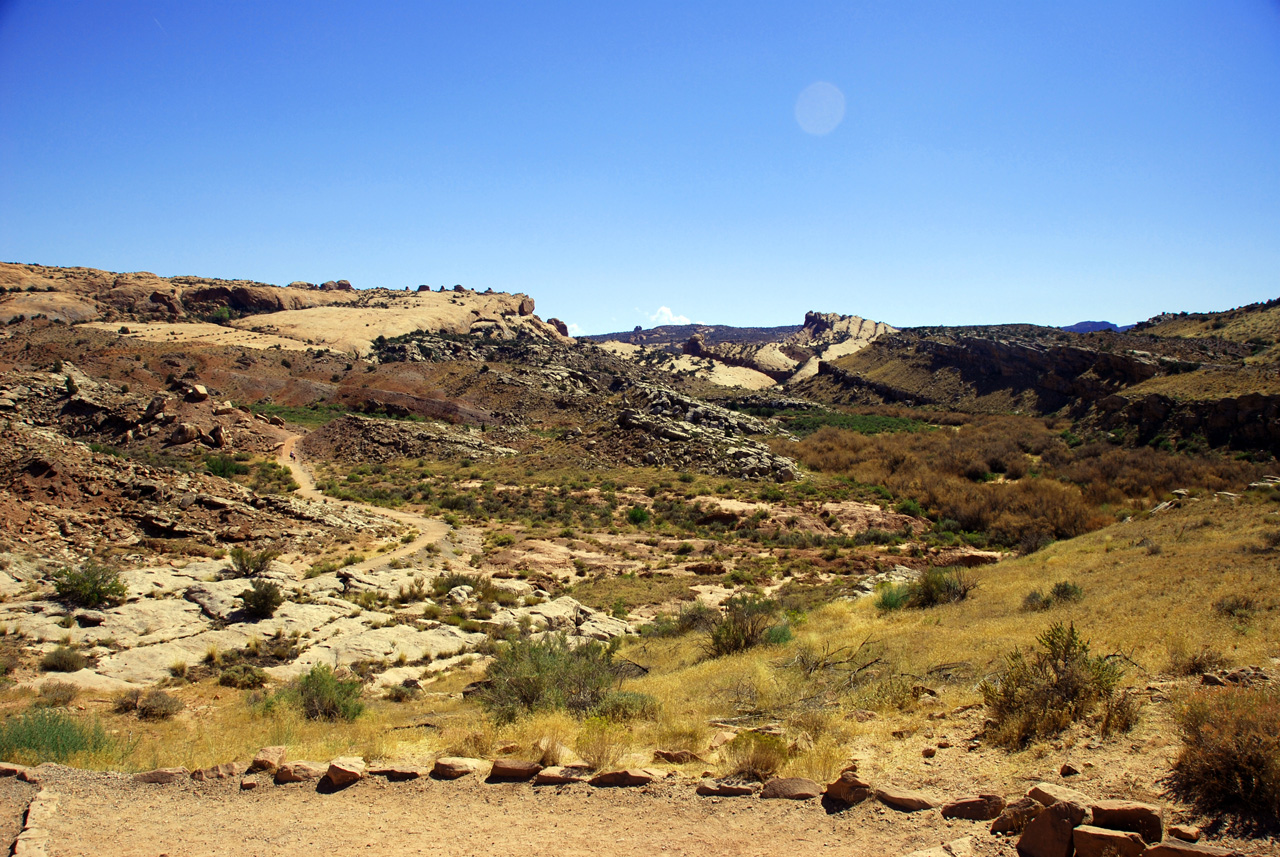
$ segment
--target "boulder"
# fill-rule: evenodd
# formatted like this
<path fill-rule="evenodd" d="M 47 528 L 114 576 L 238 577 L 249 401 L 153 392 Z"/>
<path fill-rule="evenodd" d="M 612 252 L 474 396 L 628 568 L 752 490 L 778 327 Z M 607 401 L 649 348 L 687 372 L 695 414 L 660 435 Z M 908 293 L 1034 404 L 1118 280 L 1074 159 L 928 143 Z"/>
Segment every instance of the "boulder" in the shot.
<path fill-rule="evenodd" d="M 257 788 L 259 784 L 256 780 L 250 777 L 245 777 L 241 779 L 240 785 L 240 789 L 246 791 L 252 790 Z"/>
<path fill-rule="evenodd" d="M 1138 833 L 1146 843 L 1160 842 L 1163 837 L 1163 810 L 1158 806 L 1126 800 L 1102 800 L 1091 803 L 1092 824 L 1097 827 Z"/>
<path fill-rule="evenodd" d="M 578 766 L 552 766 L 543 769 L 535 776 L 534 785 L 562 785 L 587 781 L 590 773 L 589 768 Z"/>
<path fill-rule="evenodd" d="M 820 797 L 824 792 L 823 787 L 811 779 L 798 777 L 776 777 L 766 781 L 759 796 L 763 799 L 778 799 L 805 800 Z"/>
<path fill-rule="evenodd" d="M 1168 835 L 1175 839 L 1187 842 L 1198 842 L 1202 835 L 1201 827 L 1189 825 L 1170 825 L 1167 829 Z"/>
<path fill-rule="evenodd" d="M 172 445 L 182 445 L 196 441 L 201 436 L 201 432 L 198 426 L 190 423 L 183 422 L 177 424 L 170 435 L 168 443 Z"/>
<path fill-rule="evenodd" d="M 826 786 L 825 793 L 828 798 L 847 806 L 852 806 L 868 799 L 874 794 L 870 785 L 859 778 L 854 770 L 846 769 L 831 783 Z"/>
<path fill-rule="evenodd" d="M 750 796 L 756 792 L 757 786 L 752 784 L 732 783 L 710 780 L 704 780 L 696 787 L 696 794 L 704 796 Z"/>
<path fill-rule="evenodd" d="M 20 775 L 28 769 L 27 766 L 13 763 L 4 762 L 0 762 L 0 778 L 7 777 L 15 777 Z"/>
<path fill-rule="evenodd" d="M 557 318 L 548 318 L 547 323 L 551 326 L 562 336 L 569 336 L 569 329 L 565 322 Z"/>
<path fill-rule="evenodd" d="M 972 820 L 993 820 L 999 817 L 1004 811 L 1006 807 L 1006 801 L 1002 796 L 993 794 L 981 794 L 960 797 L 942 806 L 941 813 L 944 818 L 950 819 L 954 818 Z"/>
<path fill-rule="evenodd" d="M 1072 857 L 1074 830 L 1083 817 L 1083 809 L 1072 803 L 1060 801 L 1047 807 L 1027 825 L 1017 844 L 1017 851 L 1020 857 Z"/>
<path fill-rule="evenodd" d="M 693 762 L 705 762 L 698 755 L 688 750 L 667 750 L 659 749 L 654 751 L 653 755 L 655 760 L 672 764 L 687 764 Z"/>
<path fill-rule="evenodd" d="M 1028 790 L 1027 795 L 1045 806 L 1049 806 L 1057 802 L 1069 802 L 1086 810 L 1094 800 L 1082 792 L 1066 786 L 1044 782 L 1039 782 Z"/>
<path fill-rule="evenodd" d="M 261 772 L 273 773 L 286 759 L 286 748 L 282 746 L 263 747 L 254 758 L 245 773 L 250 774 Z"/>
<path fill-rule="evenodd" d="M 1173 840 L 1166 841 L 1148 846 L 1143 853 L 1143 857 L 1204 857 L 1209 854 L 1218 857 L 1238 857 L 1244 853 L 1235 850 L 1195 843 L 1184 842 Z"/>
<path fill-rule="evenodd" d="M 342 788 L 352 784 L 363 778 L 366 768 L 364 761 L 359 757 L 340 757 L 331 761 L 324 778 L 335 788 Z"/>
<path fill-rule="evenodd" d="M 197 782 L 204 782 L 216 780 L 235 778 L 239 773 L 239 768 L 233 761 L 193 771 L 190 778 Z"/>
<path fill-rule="evenodd" d="M 499 759 L 494 761 L 489 775 L 492 780 L 527 781 L 532 779 L 543 770 L 543 766 L 535 762 L 513 759 Z"/>
<path fill-rule="evenodd" d="M 990 827 L 990 832 L 994 834 L 1014 834 L 1021 833 L 1031 821 L 1043 811 L 1044 805 L 1030 797 L 1025 796 L 1006 806 Z"/>
<path fill-rule="evenodd" d="M 873 793 L 879 801 L 893 809 L 905 812 L 912 812 L 930 809 L 937 804 L 932 798 L 922 792 L 891 787 L 876 788 Z"/>
<path fill-rule="evenodd" d="M 326 768 L 319 764 L 304 761 L 281 764 L 275 771 L 274 782 L 279 784 L 305 782 L 319 779 L 327 773 Z"/>
<path fill-rule="evenodd" d="M 159 768 L 151 771 L 135 774 L 133 780 L 138 783 L 167 784 L 190 778 L 190 771 L 184 767 Z"/>
<path fill-rule="evenodd" d="M 480 771 L 486 764 L 483 760 L 463 757 L 442 757 L 437 759 L 433 767 L 432 776 L 441 779 L 457 779 Z"/>
<path fill-rule="evenodd" d="M 1076 857 L 1138 857 L 1144 852 L 1146 845 L 1138 834 L 1092 826 L 1083 825 L 1076 828 L 1072 836 Z"/>
<path fill-rule="evenodd" d="M 624 769 L 599 773 L 590 779 L 589 783 L 594 786 L 601 787 L 631 787 L 647 785 L 655 779 L 653 775 L 643 769 Z"/>

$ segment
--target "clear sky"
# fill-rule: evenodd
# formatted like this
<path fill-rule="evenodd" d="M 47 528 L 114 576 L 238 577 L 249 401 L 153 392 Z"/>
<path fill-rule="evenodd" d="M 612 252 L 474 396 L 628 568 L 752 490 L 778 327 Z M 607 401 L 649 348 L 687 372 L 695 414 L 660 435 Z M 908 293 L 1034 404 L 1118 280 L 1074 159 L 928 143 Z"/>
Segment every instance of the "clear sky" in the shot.
<path fill-rule="evenodd" d="M 799 324 L 806 309 L 854 313 L 897 325 L 1140 320 L 1165 310 L 1220 309 L 1280 296 L 1280 4 L 1275 0 L 1048 2 L 544 2 L 257 2 L 0 0 L 0 260 L 268 281 L 350 279 L 357 287 L 429 284 L 528 292 L 543 317 L 557 316 L 584 332 L 623 330 L 672 318 L 741 325 Z"/>

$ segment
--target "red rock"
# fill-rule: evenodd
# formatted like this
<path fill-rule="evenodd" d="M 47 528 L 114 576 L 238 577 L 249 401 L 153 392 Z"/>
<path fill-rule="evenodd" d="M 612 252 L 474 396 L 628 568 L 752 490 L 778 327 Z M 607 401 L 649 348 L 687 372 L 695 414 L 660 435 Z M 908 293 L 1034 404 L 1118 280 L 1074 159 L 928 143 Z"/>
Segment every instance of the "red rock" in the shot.
<path fill-rule="evenodd" d="M 803 800 L 820 797 L 824 792 L 823 787 L 811 779 L 795 777 L 786 778 L 772 778 L 765 783 L 760 795 L 761 799 L 780 799 Z"/>
<path fill-rule="evenodd" d="M 1017 851 L 1020 857 L 1071 857 L 1073 846 L 1073 832 L 1083 815 L 1083 810 L 1068 802 L 1059 801 L 1047 807 L 1027 825 L 1017 844 Z"/>
<path fill-rule="evenodd" d="M 274 773 L 277 767 L 286 761 L 286 748 L 282 746 L 263 747 L 254 758 L 246 772 L 250 774 L 261 772 Z"/>
<path fill-rule="evenodd" d="M 588 781 L 589 768 L 573 766 L 553 766 L 545 768 L 537 774 L 534 780 L 534 785 L 561 785 Z"/>
<path fill-rule="evenodd" d="M 416 767 L 398 766 L 387 766 L 368 770 L 369 776 L 381 776 L 392 782 L 401 782 L 417 779 L 423 775 L 422 769 Z"/>
<path fill-rule="evenodd" d="M 480 771 L 486 763 L 482 760 L 462 757 L 442 757 L 436 760 L 432 772 L 432 776 L 443 779 L 457 779 Z"/>
<path fill-rule="evenodd" d="M 363 778 L 366 768 L 364 761 L 359 757 L 340 757 L 335 759 L 329 764 L 325 777 L 334 788 L 342 788 L 352 784 Z"/>
<path fill-rule="evenodd" d="M 1074 829 L 1073 841 L 1076 857 L 1138 857 L 1145 851 L 1146 845 L 1139 834 L 1133 832 L 1114 830 L 1093 826 L 1083 825 Z"/>
<path fill-rule="evenodd" d="M 1210 855 L 1214 857 L 1240 857 L 1243 852 L 1235 850 L 1201 844 L 1171 840 L 1166 840 L 1160 843 L 1149 845 L 1143 853 L 1143 857 L 1190 857 Z"/>
<path fill-rule="evenodd" d="M 1040 782 L 1027 791 L 1027 795 L 1046 806 L 1062 801 L 1077 805 L 1083 810 L 1087 809 L 1093 801 L 1089 796 L 1075 789 L 1063 785 Z"/>
<path fill-rule="evenodd" d="M 512 759 L 500 759 L 494 761 L 490 774 L 490 779 L 501 780 L 526 781 L 532 779 L 543 770 L 543 766 L 535 762 Z"/>
<path fill-rule="evenodd" d="M 1183 825 L 1171 825 L 1166 829 L 1169 836 L 1182 841 L 1191 842 L 1198 842 L 1202 835 L 1202 830 L 1197 826 Z"/>
<path fill-rule="evenodd" d="M 1032 820 L 1042 812 L 1044 808 L 1042 804 L 1030 797 L 1025 796 L 1008 805 L 1004 809 L 991 825 L 990 832 L 994 834 L 1005 833 L 1021 833 Z"/>
<path fill-rule="evenodd" d="M 259 784 L 256 780 L 249 777 L 241 778 L 240 787 L 241 790 L 249 791 L 257 788 Z"/>
<path fill-rule="evenodd" d="M 327 771 L 325 767 L 314 763 L 302 761 L 282 764 L 275 770 L 274 783 L 280 784 L 304 782 L 318 779 L 326 775 Z"/>
<path fill-rule="evenodd" d="M 706 762 L 696 754 L 688 750 L 679 750 L 673 751 L 660 749 L 654 751 L 653 755 L 656 760 L 666 762 L 670 764 L 687 764 L 693 762 Z"/>
<path fill-rule="evenodd" d="M 1163 818 L 1162 809 L 1158 806 L 1126 800 L 1101 800 L 1091 804 L 1093 826 L 1117 830 L 1137 832 L 1148 843 L 1158 843 L 1163 837 Z"/>
<path fill-rule="evenodd" d="M 942 806 L 941 813 L 944 818 L 955 818 L 971 820 L 992 820 L 998 818 L 1004 811 L 1006 807 L 1006 802 L 1003 796 L 992 794 L 979 794 L 960 797 Z"/>
<path fill-rule="evenodd" d="M 135 774 L 133 780 L 138 783 L 163 784 L 170 784 L 181 779 L 189 779 L 190 771 L 184 767 L 172 767 L 170 768 L 161 768 L 146 772 Z"/>
<path fill-rule="evenodd" d="M 638 769 L 625 769 L 599 773 L 588 781 L 591 785 L 599 787 L 632 787 L 646 785 L 652 782 L 654 778 L 651 774 L 644 770 Z"/>
<path fill-rule="evenodd" d="M 874 792 L 876 798 L 882 803 L 894 809 L 905 812 L 913 812 L 932 808 L 937 804 L 932 798 L 922 792 L 891 787 L 876 788 Z"/>
<path fill-rule="evenodd" d="M 830 799 L 848 806 L 856 805 L 868 799 L 874 794 L 870 785 L 859 778 L 854 770 L 846 769 L 838 778 L 827 786 L 825 792 Z"/>
<path fill-rule="evenodd" d="M 0 762 L 0 778 L 13 776 L 17 776 L 27 770 L 27 766 L 17 764 Z"/>
<path fill-rule="evenodd" d="M 232 762 L 228 762 L 206 768 L 196 770 L 191 773 L 191 780 L 198 782 L 203 782 L 215 780 L 233 778 L 239 774 L 239 766 Z"/>

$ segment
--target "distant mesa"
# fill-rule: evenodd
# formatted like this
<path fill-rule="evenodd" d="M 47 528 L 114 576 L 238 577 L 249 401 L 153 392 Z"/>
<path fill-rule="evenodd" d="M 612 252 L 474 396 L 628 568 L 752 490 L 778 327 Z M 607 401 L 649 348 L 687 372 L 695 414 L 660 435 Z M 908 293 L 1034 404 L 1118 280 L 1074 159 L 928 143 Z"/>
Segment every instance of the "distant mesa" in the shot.
<path fill-rule="evenodd" d="M 1074 333 L 1082 333 L 1104 332 L 1108 331 L 1121 332 L 1129 330 L 1133 325 L 1120 326 L 1108 321 L 1082 321 L 1069 326 L 1059 328 L 1064 331 Z"/>

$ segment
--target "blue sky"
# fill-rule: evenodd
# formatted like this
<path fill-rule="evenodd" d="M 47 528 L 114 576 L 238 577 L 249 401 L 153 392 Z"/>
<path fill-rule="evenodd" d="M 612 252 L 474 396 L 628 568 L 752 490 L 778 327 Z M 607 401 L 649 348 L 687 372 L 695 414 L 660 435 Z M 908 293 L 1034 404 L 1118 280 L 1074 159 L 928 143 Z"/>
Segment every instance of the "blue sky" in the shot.
<path fill-rule="evenodd" d="M 1166 310 L 1220 309 L 1280 296 L 1280 3 L 1268 0 L 1066 3 L 908 2 L 764 3 L 220 2 L 0 0 L 0 260 L 268 281 L 348 279 L 359 287 L 429 284 L 528 292 L 544 317 L 557 316 L 590 333 L 647 326 L 668 318 L 743 325 L 794 324 L 810 309 L 857 314 L 898 325 L 1139 320 Z"/>

